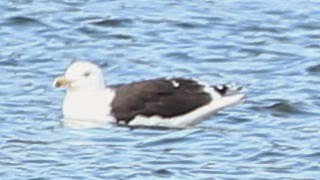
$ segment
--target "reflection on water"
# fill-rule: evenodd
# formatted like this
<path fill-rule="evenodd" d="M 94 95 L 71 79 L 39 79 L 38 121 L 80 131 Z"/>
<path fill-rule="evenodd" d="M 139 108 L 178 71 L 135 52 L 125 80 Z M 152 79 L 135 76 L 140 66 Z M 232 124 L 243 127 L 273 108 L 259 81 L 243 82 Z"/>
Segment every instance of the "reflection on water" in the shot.
<path fill-rule="evenodd" d="M 108 120 L 102 120 L 104 121 L 99 120 L 95 120 L 93 119 L 90 121 L 79 119 L 64 118 L 60 121 L 62 122 L 64 127 L 72 128 L 77 129 L 95 128 L 102 128 L 113 127 L 115 124 L 116 123 Z"/>
<path fill-rule="evenodd" d="M 179 1 L 175 0 L 157 1 L 124 1 L 120 0 L 108 1 L 85 0 L 77 1 L 41 1 L 17 0 L 0 2 L 0 9 L 2 16 L 0 20 L 0 73 L 0 117 L 1 121 L 0 146 L 0 178 L 5 179 L 91 179 L 139 179 L 143 178 L 156 179 L 164 178 L 179 179 L 255 179 L 259 178 L 282 179 L 316 179 L 320 178 L 319 143 L 319 90 L 320 54 L 319 43 L 320 35 L 319 1 L 258 1 L 254 0 L 240 1 Z M 61 107 L 63 92 L 54 90 L 51 86 L 52 80 L 64 70 L 75 59 L 91 60 L 102 66 L 109 84 L 125 83 L 143 79 L 180 76 L 199 79 L 205 82 L 215 84 L 230 82 L 235 82 L 246 87 L 247 100 L 243 104 L 226 109 L 194 127 L 185 129 L 134 128 L 119 126 L 91 129 L 74 129 L 62 124 Z"/>

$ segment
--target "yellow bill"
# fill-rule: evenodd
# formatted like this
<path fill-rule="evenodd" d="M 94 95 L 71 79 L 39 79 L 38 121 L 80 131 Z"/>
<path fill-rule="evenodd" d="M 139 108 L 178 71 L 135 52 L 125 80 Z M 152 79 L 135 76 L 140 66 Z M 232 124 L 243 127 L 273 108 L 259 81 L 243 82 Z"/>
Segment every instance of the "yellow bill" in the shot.
<path fill-rule="evenodd" d="M 70 86 L 71 85 L 71 81 L 67 79 L 63 76 L 60 76 L 56 78 L 53 83 L 53 86 L 57 88 L 63 87 L 67 87 L 66 88 Z"/>

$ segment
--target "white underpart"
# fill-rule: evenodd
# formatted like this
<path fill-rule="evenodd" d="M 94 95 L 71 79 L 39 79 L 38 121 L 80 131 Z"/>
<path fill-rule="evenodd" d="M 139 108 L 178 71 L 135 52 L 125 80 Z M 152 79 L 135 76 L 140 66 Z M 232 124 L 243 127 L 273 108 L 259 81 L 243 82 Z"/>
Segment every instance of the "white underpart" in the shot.
<path fill-rule="evenodd" d="M 83 128 L 102 127 L 112 122 L 113 123 L 115 122 L 115 118 L 111 114 L 111 102 L 115 95 L 114 91 L 110 89 L 102 89 L 104 90 L 88 91 L 71 91 L 67 92 L 64 100 L 63 105 L 64 125 L 74 128 Z"/>
<path fill-rule="evenodd" d="M 148 126 L 171 127 L 180 127 L 182 128 L 194 125 L 198 123 L 205 118 L 226 107 L 238 103 L 244 98 L 244 94 L 236 94 L 228 96 L 223 97 L 216 92 L 212 87 L 208 86 L 207 85 L 205 89 L 204 90 L 210 94 L 212 99 L 212 101 L 206 105 L 205 105 L 194 110 L 186 114 L 170 118 L 163 118 L 159 116 L 145 117 L 147 116 L 140 115 L 136 116 L 132 121 L 130 121 L 129 125 L 138 126 Z"/>

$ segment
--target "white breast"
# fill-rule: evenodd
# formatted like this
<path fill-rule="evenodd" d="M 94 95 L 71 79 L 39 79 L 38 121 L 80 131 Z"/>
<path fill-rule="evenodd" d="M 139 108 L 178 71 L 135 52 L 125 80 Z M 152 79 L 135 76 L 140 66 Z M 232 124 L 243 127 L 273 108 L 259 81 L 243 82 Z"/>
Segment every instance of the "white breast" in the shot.
<path fill-rule="evenodd" d="M 63 107 L 64 123 L 69 126 L 99 127 L 104 124 L 111 122 L 115 122 L 115 118 L 111 116 L 111 102 L 115 95 L 114 91 L 110 89 L 103 89 L 105 90 L 93 91 L 68 91 L 66 95 L 63 103 Z"/>

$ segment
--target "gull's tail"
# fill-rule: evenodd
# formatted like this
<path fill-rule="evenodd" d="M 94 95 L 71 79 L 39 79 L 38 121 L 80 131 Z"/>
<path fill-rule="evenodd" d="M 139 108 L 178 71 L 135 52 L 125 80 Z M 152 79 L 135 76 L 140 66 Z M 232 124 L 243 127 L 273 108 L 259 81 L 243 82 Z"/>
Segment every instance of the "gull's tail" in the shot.
<path fill-rule="evenodd" d="M 240 102 L 244 99 L 245 96 L 241 91 L 244 89 L 241 87 L 229 84 L 224 84 L 222 85 L 218 85 L 212 86 L 212 87 L 215 92 L 216 96 L 215 100 L 219 109 L 230 106 L 236 104 Z"/>

